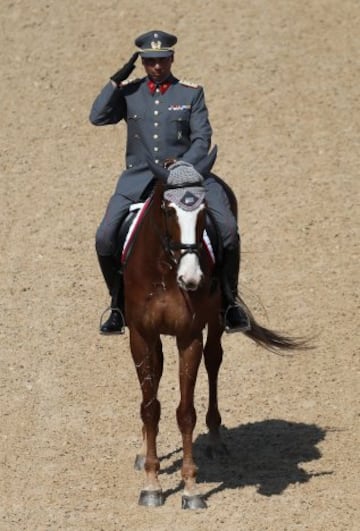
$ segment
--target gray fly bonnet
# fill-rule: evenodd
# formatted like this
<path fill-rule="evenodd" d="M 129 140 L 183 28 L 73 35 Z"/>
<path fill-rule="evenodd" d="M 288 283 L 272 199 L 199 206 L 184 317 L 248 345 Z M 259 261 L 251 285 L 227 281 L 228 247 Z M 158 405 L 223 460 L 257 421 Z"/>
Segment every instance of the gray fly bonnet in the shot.
<path fill-rule="evenodd" d="M 164 193 L 164 198 L 184 210 L 189 211 L 197 209 L 203 201 L 205 196 L 205 190 L 203 185 L 204 179 L 200 173 L 196 170 L 192 164 L 184 161 L 177 161 L 169 167 L 169 175 L 167 179 L 167 189 Z"/>

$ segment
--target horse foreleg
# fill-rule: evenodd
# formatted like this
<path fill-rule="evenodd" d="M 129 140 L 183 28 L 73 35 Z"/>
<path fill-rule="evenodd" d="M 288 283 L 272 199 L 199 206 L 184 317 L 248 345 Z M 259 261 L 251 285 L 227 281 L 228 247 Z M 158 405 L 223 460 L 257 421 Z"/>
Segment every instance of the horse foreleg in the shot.
<path fill-rule="evenodd" d="M 200 495 L 196 484 L 197 468 L 193 459 L 193 433 L 196 422 L 196 413 L 194 405 L 194 392 L 199 365 L 202 357 L 202 337 L 200 334 L 195 340 L 189 341 L 180 341 L 178 338 L 178 346 L 180 358 L 179 365 L 180 393 L 180 402 L 177 409 L 177 421 L 182 436 L 183 448 L 183 460 L 181 472 L 184 483 L 184 490 L 182 502 L 182 508 L 205 508 L 206 504 Z"/>
<path fill-rule="evenodd" d="M 145 485 L 140 495 L 139 504 L 149 506 L 162 505 L 164 502 L 161 487 L 158 478 L 160 463 L 157 453 L 156 440 L 160 416 L 160 403 L 157 397 L 158 389 L 163 367 L 163 357 L 160 338 L 153 339 L 145 338 L 135 330 L 130 330 L 130 340 L 131 350 L 137 373 L 142 393 L 141 416 L 143 423 L 143 436 L 145 455 L 145 460 L 141 459 L 141 455 L 137 457 L 137 461 L 143 463 L 146 475 Z"/>
<path fill-rule="evenodd" d="M 145 467 L 145 463 L 147 447 L 146 432 L 145 425 L 143 425 L 142 430 L 142 446 L 140 452 L 136 456 L 134 466 L 135 470 L 142 471 Z M 155 364 L 155 370 L 157 370 L 157 380 L 159 383 L 162 375 L 163 367 L 163 358 L 162 343 L 159 337 L 156 345 L 156 349 L 157 355 L 156 360 L 159 362 Z"/>
<path fill-rule="evenodd" d="M 145 469 L 146 450 L 147 446 L 146 439 L 146 432 L 145 427 L 143 424 L 142 431 L 142 445 L 141 449 L 137 455 L 136 456 L 134 466 L 135 470 L 141 471 Z"/>
<path fill-rule="evenodd" d="M 208 330 L 208 335 L 204 351 L 205 366 L 207 371 L 208 377 L 209 394 L 208 409 L 206 417 L 206 421 L 209 431 L 209 440 L 208 453 L 211 458 L 214 454 L 222 454 L 227 453 L 227 449 L 221 440 L 220 435 L 221 416 L 218 407 L 218 377 L 219 369 L 222 363 L 223 351 L 221 343 L 222 327 L 217 323 L 213 324 L 209 323 Z"/>

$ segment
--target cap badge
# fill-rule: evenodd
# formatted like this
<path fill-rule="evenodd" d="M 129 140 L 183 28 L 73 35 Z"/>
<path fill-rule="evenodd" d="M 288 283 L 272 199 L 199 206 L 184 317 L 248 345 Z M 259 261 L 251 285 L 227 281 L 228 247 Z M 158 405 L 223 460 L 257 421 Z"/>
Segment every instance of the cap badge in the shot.
<path fill-rule="evenodd" d="M 161 41 L 157 40 L 159 41 L 152 41 L 151 44 L 151 48 L 154 50 L 160 50 L 161 48 Z"/>

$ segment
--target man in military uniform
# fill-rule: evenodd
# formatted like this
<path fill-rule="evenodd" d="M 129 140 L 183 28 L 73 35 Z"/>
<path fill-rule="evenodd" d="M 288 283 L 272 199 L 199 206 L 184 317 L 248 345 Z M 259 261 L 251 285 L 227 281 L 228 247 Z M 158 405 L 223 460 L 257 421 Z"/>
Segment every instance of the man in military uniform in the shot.
<path fill-rule="evenodd" d="M 110 200 L 104 217 L 96 233 L 96 248 L 101 269 L 112 298 L 110 318 L 99 328 L 102 333 L 119 333 L 124 332 L 123 295 L 117 272 L 118 268 L 114 258 L 118 229 L 131 204 L 138 201 L 152 182 L 153 176 L 146 163 L 150 152 L 157 164 L 170 164 L 176 160 L 182 160 L 194 165 L 207 156 L 211 142 L 212 130 L 209 121 L 203 87 L 182 81 L 173 76 L 171 70 L 174 59 L 173 47 L 177 41 L 176 36 L 155 29 L 140 36 L 134 42 L 139 49 L 123 67 L 112 76 L 93 103 L 89 119 L 93 125 L 115 124 L 124 119 L 127 126 L 126 168 L 121 174 L 114 194 Z M 222 270 L 225 305 L 225 329 L 229 332 L 248 329 L 249 323 L 247 316 L 237 299 L 237 286 L 239 269 L 240 243 L 236 220 L 232 213 L 226 192 L 211 174 L 205 180 L 207 204 L 215 220 L 224 248 Z M 130 80 L 129 76 L 135 67 L 135 62 L 140 54 L 146 77 Z"/>

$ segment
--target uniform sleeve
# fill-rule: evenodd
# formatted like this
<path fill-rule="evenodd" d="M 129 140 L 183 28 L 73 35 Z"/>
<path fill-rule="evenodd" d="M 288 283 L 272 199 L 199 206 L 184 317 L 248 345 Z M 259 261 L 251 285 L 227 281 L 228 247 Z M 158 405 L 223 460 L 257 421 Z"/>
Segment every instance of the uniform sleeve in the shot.
<path fill-rule="evenodd" d="M 94 125 L 104 125 L 117 123 L 126 116 L 126 103 L 120 88 L 114 87 L 110 81 L 102 90 L 95 100 L 92 106 L 89 118 L 90 122 Z"/>
<path fill-rule="evenodd" d="M 190 121 L 190 136 L 191 144 L 190 148 L 186 151 L 182 157 L 183 160 L 192 164 L 195 164 L 204 158 L 208 153 L 211 142 L 212 131 L 208 116 L 208 111 L 206 106 L 204 92 L 200 87 L 192 105 Z"/>

